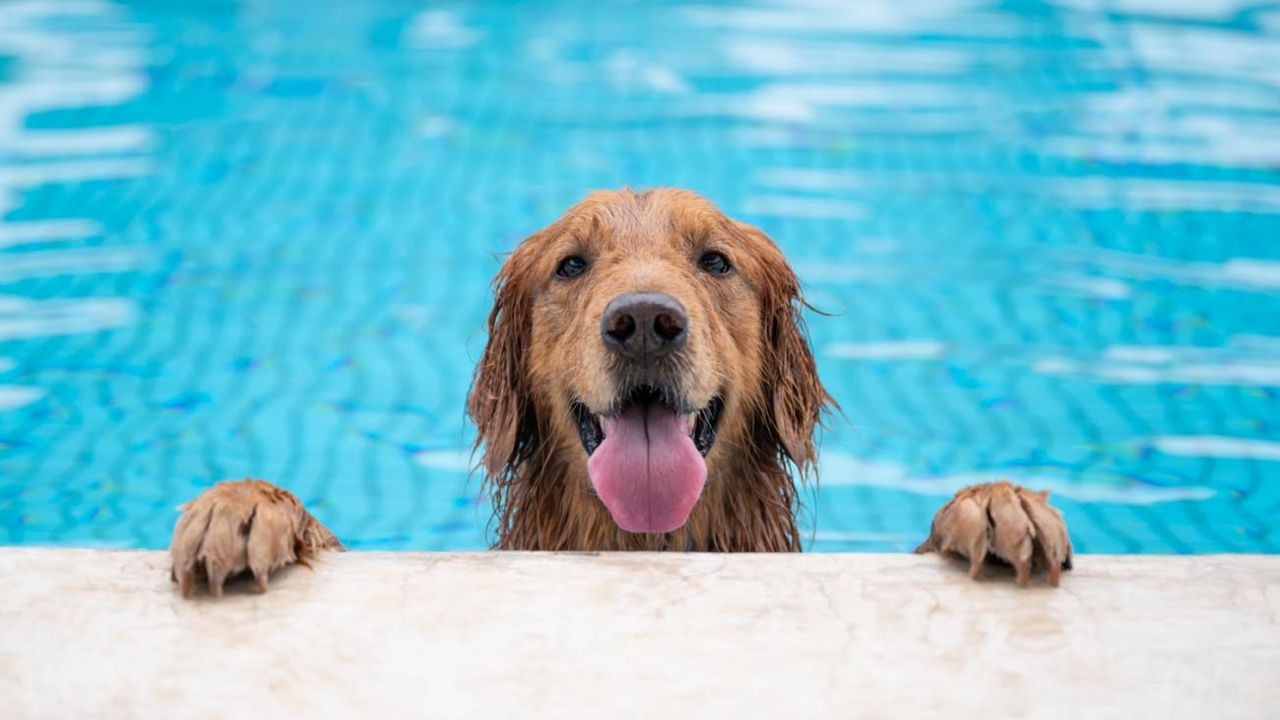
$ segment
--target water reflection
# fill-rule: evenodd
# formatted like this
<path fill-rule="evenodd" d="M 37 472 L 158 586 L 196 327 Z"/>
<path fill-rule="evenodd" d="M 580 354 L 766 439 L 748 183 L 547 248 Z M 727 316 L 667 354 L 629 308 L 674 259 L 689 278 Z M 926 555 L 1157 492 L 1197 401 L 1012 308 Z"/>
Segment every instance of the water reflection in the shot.
<path fill-rule="evenodd" d="M 51 185 L 70 185 L 144 177 L 152 171 L 147 154 L 155 140 L 145 125 L 79 123 L 67 128 L 48 122 L 63 113 L 121 105 L 137 100 L 147 90 L 145 36 L 125 20 L 120 7 L 90 0 L 73 2 L 19 2 L 0 5 L 0 50 L 10 57 L 11 72 L 0 86 L 0 194 L 8 215 L 0 224 L 0 283 L 11 285 L 33 278 L 60 278 L 83 273 L 120 273 L 136 268 L 143 256 L 140 248 L 127 246 L 83 247 L 84 241 L 105 236 L 106 230 L 97 218 L 42 214 L 33 218 L 23 196 Z M 136 304 L 127 297 L 70 297 L 0 296 L 0 341 L 98 331 L 128 324 L 136 316 Z M 26 405 L 45 394 L 22 393 Z M 0 404 L 2 410 L 20 406 L 11 400 Z"/>
<path fill-rule="evenodd" d="M 918 540 L 939 498 L 967 482 L 1001 476 L 1055 490 L 1084 550 L 1277 551 L 1280 472 L 1273 441 L 1280 418 L 1280 130 L 1280 11 L 1244 2 L 1070 1 L 1010 5 L 972 0 L 865 2 L 401 5 L 267 2 L 172 6 L 88 1 L 0 4 L 0 356 L 0 460 L 0 503 L 0 541 L 163 544 L 175 502 L 221 475 L 261 474 L 294 488 L 354 547 L 483 547 L 486 517 L 468 473 L 470 433 L 461 409 L 489 301 L 486 288 L 500 254 L 592 187 L 680 185 L 698 189 L 784 245 L 817 308 L 837 314 L 808 321 L 822 374 L 846 411 L 824 436 L 821 484 L 809 505 L 816 549 L 903 549 Z"/>

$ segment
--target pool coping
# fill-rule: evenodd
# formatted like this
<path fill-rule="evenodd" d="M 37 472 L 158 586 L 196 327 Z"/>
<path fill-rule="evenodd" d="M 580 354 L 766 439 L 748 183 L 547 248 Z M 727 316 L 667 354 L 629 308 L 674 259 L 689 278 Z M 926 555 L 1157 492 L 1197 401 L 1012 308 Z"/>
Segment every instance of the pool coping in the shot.
<path fill-rule="evenodd" d="M 697 712 L 715 717 L 981 716 L 1090 717 L 1263 717 L 1280 702 L 1280 556 L 1082 556 L 1057 590 L 1038 578 L 1024 590 L 1001 571 L 973 583 L 958 565 L 934 556 L 887 554 L 748 555 L 356 552 L 326 555 L 312 571 L 293 567 L 279 573 L 265 596 L 238 582 L 223 599 L 181 599 L 168 579 L 164 552 L 0 547 L 0 697 L 14 717 L 146 717 L 304 714 L 308 717 L 424 715 L 653 717 Z"/>

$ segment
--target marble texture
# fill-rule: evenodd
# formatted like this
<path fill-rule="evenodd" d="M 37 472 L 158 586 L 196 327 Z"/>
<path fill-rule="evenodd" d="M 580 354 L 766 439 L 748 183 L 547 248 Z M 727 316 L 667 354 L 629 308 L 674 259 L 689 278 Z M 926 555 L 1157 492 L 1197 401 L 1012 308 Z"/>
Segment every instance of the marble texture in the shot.
<path fill-rule="evenodd" d="M 157 552 L 8 548 L 0 551 L 0 696 L 4 717 L 364 717 L 414 715 L 454 717 L 683 717 L 695 712 L 705 717 L 1276 717 L 1280 698 L 1280 556 L 1081 556 L 1056 591 L 1038 577 L 1029 589 L 1016 588 L 1005 573 L 972 583 L 960 567 L 934 556 L 446 553 L 353 553 L 328 555 L 314 570 L 291 568 L 275 576 L 266 596 L 241 581 L 221 600 L 181 600 L 167 576 L 166 555 Z"/>

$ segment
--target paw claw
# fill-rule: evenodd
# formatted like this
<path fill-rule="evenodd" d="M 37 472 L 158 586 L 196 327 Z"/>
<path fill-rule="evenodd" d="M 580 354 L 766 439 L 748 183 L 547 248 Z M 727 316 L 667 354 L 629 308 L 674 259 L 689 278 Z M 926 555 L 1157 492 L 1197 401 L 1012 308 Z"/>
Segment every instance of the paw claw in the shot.
<path fill-rule="evenodd" d="M 221 597 L 226 580 L 247 571 L 252 575 L 260 592 L 267 591 L 269 573 L 292 562 L 304 562 L 322 549 L 342 549 L 337 539 L 305 510 L 295 496 L 262 480 L 218 483 L 184 507 L 184 513 L 176 524 L 170 550 L 172 562 L 171 576 L 177 580 L 183 597 L 190 597 L 194 592 L 196 579 L 205 578 L 210 596 Z"/>
<path fill-rule="evenodd" d="M 1045 567 L 1051 585 L 1058 586 L 1062 570 L 1071 568 L 1071 546 L 1061 514 L 1047 503 L 1048 491 L 1031 491 L 1008 482 L 1002 481 L 964 488 L 936 514 L 929 537 L 916 549 L 917 553 L 932 552 L 955 553 L 970 559 L 969 576 L 977 580 L 989 555 L 998 558 L 1013 566 L 1019 586 L 1027 586 L 1033 569 Z"/>
<path fill-rule="evenodd" d="M 974 580 L 980 580 L 985 562 L 985 555 L 975 555 L 970 558 L 969 577 Z"/>
<path fill-rule="evenodd" d="M 207 588 L 211 597 L 218 598 L 222 597 L 223 593 L 223 588 L 225 580 L 225 575 L 220 576 L 216 574 L 210 574 L 207 579 Z"/>

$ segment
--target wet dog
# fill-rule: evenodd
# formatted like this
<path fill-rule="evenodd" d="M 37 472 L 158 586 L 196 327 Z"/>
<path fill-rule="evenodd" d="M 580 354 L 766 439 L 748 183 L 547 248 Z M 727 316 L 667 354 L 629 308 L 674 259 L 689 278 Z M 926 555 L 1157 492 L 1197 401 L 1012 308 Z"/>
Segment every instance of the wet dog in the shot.
<path fill-rule="evenodd" d="M 487 345 L 478 365 L 468 403 L 496 518 L 498 550 L 799 551 L 801 539 L 796 520 L 798 488 L 815 461 L 814 431 L 833 402 L 819 379 L 803 326 L 800 284 L 778 247 L 761 230 L 730 218 L 691 191 L 598 191 L 518 245 L 497 276 Z M 216 596 L 228 576 L 248 571 L 264 590 L 270 571 L 339 543 L 292 495 L 261 480 L 219 484 L 185 507 L 172 542 L 173 574 L 186 596 L 202 578 Z M 989 555 L 1013 565 L 1022 584 L 1035 566 L 1047 568 L 1054 585 L 1072 555 L 1064 523 L 1043 496 L 1007 482 L 965 488 L 939 512 L 921 551 L 955 553 L 968 557 L 975 578 Z"/>

